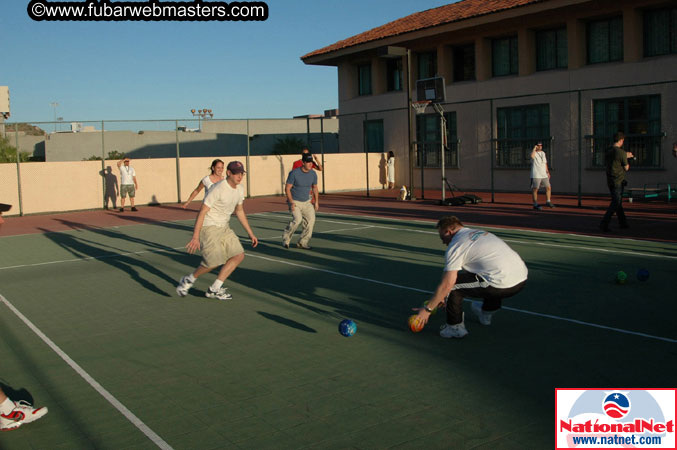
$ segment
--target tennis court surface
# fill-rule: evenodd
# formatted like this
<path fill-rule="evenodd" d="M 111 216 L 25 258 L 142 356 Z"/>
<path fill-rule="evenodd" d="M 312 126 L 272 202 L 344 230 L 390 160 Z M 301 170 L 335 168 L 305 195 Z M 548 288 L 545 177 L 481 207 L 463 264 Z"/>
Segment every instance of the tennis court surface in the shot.
<path fill-rule="evenodd" d="M 429 296 L 440 278 L 444 251 L 431 218 L 402 214 L 398 218 L 342 212 L 329 207 L 319 213 L 310 251 L 281 248 L 281 233 L 289 218 L 279 201 L 261 200 L 257 208 L 248 208 L 250 223 L 260 242 L 253 250 L 236 218 L 230 222 L 243 241 L 247 257 L 226 283 L 234 298 L 224 302 L 203 297 L 215 275 L 202 276 L 186 298 L 175 294 L 177 280 L 198 265 L 201 257 L 183 251 L 192 231 L 194 212 L 179 219 L 110 221 L 109 225 L 83 227 L 62 218 L 63 230 L 0 237 L 0 383 L 6 394 L 50 407 L 46 417 L 0 436 L 0 449 L 260 449 L 271 448 L 440 449 L 447 448 L 526 449 L 555 447 L 555 387 L 674 387 L 677 352 L 676 304 L 671 284 L 677 267 L 677 245 L 673 242 L 602 237 L 470 224 L 497 234 L 522 256 L 530 270 L 526 289 L 507 301 L 488 328 L 474 321 L 466 303 L 468 336 L 460 340 L 442 339 L 437 333 L 445 318 L 439 312 L 420 334 L 407 329 L 407 316 Z M 341 337 L 336 327 L 344 317 L 356 321 L 358 329 L 352 338 Z M 650 280 L 641 283 L 634 275 L 641 267 L 650 270 Z M 626 285 L 613 282 L 618 269 L 630 274 Z M 445 210 L 462 218 L 466 210 Z"/>

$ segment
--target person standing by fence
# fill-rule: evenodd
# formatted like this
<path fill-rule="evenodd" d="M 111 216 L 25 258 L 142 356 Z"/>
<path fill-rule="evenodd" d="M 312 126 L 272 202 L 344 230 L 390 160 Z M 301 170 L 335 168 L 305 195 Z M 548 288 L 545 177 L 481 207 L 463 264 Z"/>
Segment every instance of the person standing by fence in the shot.
<path fill-rule="evenodd" d="M 120 171 L 121 176 L 120 181 L 120 192 L 121 202 L 119 211 L 124 213 L 124 207 L 127 194 L 130 197 L 131 211 L 138 211 L 135 205 L 135 194 L 138 189 L 138 184 L 134 168 L 130 164 L 130 159 L 126 156 L 124 159 L 117 162 L 117 166 Z"/>
<path fill-rule="evenodd" d="M 613 138 L 614 143 L 605 154 L 607 186 L 610 192 L 611 200 L 606 212 L 600 224 L 600 229 L 604 232 L 611 232 L 609 225 L 614 212 L 617 215 L 620 228 L 629 228 L 623 208 L 622 201 L 623 191 L 628 182 L 625 179 L 626 173 L 629 169 L 629 164 L 628 159 L 635 157 L 631 152 L 623 150 L 623 146 L 625 137 L 623 132 L 617 132 Z"/>
<path fill-rule="evenodd" d="M 387 169 L 387 175 L 388 189 L 393 189 L 395 186 L 395 159 L 393 151 L 389 151 L 386 165 Z"/>
<path fill-rule="evenodd" d="M 546 193 L 546 207 L 555 208 L 551 201 L 551 194 L 550 175 L 546 155 L 544 151 L 542 142 L 538 142 L 534 147 L 531 153 L 530 157 L 532 161 L 531 176 L 531 183 L 533 202 L 533 208 L 540 211 L 541 207 L 538 203 L 538 192 L 541 186 L 545 187 Z"/>

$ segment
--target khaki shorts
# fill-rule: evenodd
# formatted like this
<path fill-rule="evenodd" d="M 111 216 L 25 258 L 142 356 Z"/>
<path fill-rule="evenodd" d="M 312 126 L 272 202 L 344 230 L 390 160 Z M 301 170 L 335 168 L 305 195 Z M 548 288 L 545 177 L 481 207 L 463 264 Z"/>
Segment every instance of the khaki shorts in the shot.
<path fill-rule="evenodd" d="M 201 229 L 199 238 L 203 260 L 202 259 L 201 265 L 208 268 L 218 267 L 226 263 L 226 260 L 245 252 L 236 234 L 228 227 L 207 226 Z"/>
<path fill-rule="evenodd" d="M 547 188 L 551 187 L 549 180 L 549 178 L 532 178 L 531 181 L 532 181 L 531 186 L 532 190 L 534 189 L 538 189 L 541 187 Z"/>
<path fill-rule="evenodd" d="M 130 199 L 135 197 L 135 185 L 121 185 L 120 188 L 120 197 L 124 199 L 126 195 L 129 195 Z"/>

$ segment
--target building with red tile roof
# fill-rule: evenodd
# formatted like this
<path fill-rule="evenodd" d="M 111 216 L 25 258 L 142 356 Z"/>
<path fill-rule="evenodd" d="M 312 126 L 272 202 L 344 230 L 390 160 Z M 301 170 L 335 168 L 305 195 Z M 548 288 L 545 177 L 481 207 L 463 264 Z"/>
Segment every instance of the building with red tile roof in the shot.
<path fill-rule="evenodd" d="M 604 174 L 604 154 L 614 131 L 626 132 L 626 148 L 636 154 L 631 169 L 634 186 L 659 181 L 677 180 L 677 159 L 667 158 L 677 135 L 677 81 L 677 15 L 675 3 L 658 0 L 465 0 L 407 16 L 302 55 L 304 64 L 337 66 L 341 151 L 395 152 L 397 185 L 441 189 L 444 177 L 463 188 L 481 190 L 529 190 L 532 146 L 542 140 L 552 173 L 553 193 L 603 193 L 607 190 Z M 417 116 L 410 105 L 426 92 L 417 82 L 429 78 L 443 79 L 445 98 L 437 103 L 446 120 L 447 140 L 443 154 L 440 115 L 430 106 Z"/>

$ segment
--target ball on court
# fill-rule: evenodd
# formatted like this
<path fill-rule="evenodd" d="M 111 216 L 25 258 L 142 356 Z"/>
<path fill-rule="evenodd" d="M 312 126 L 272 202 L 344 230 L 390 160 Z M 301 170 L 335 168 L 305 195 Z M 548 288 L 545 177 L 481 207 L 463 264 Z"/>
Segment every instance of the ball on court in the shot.
<path fill-rule="evenodd" d="M 649 278 L 649 271 L 646 269 L 639 269 L 637 273 L 637 278 L 638 280 L 643 282 L 648 280 Z"/>
<path fill-rule="evenodd" d="M 423 320 L 420 319 L 418 315 L 411 315 L 408 320 L 409 327 L 412 332 L 416 333 L 421 331 L 424 327 L 424 325 Z"/>
<path fill-rule="evenodd" d="M 618 271 L 616 274 L 616 283 L 621 284 L 625 284 L 625 283 L 627 279 L 627 274 L 623 271 Z"/>
<path fill-rule="evenodd" d="M 436 307 L 435 307 L 430 314 L 431 314 L 431 315 L 436 313 L 438 308 Z M 427 308 L 429 301 L 425 301 L 422 306 Z"/>
<path fill-rule="evenodd" d="M 341 335 L 345 337 L 350 337 L 354 335 L 357 329 L 357 326 L 355 322 L 349 319 L 344 319 L 346 320 L 341 321 L 339 325 L 338 329 Z"/>

